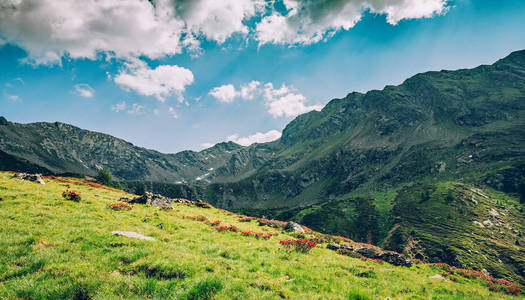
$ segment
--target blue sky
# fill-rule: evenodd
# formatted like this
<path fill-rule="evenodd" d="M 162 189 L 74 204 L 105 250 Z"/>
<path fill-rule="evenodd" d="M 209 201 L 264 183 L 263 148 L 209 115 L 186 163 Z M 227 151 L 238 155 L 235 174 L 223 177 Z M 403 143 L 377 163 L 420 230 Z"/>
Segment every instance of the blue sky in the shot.
<path fill-rule="evenodd" d="M 63 11 L 56 12 L 57 0 L 42 0 L 36 5 L 23 5 L 31 0 L 0 2 L 0 81 L 0 114 L 14 122 L 58 121 L 113 135 L 138 145 L 166 152 L 175 152 L 187 149 L 199 150 L 208 145 L 229 139 L 245 144 L 277 138 L 284 126 L 298 114 L 313 109 L 319 109 L 331 99 L 343 97 L 349 92 L 383 88 L 386 84 L 397 84 L 417 73 L 432 70 L 463 68 L 492 63 L 513 51 L 525 49 L 525 0 L 486 1 L 462 0 L 323 1 L 323 6 L 309 0 L 270 3 L 259 0 L 223 0 L 224 8 L 210 0 L 178 1 L 159 0 L 150 17 L 141 5 L 151 5 L 138 0 L 130 0 L 127 7 L 115 7 L 113 3 L 101 8 L 94 1 L 78 1 L 91 9 L 89 15 L 78 12 L 74 4 L 63 6 Z M 66 27 L 57 29 L 56 20 L 65 20 Z M 168 12 L 161 21 L 156 19 L 160 12 Z M 34 14 L 42 16 L 35 22 Z"/>

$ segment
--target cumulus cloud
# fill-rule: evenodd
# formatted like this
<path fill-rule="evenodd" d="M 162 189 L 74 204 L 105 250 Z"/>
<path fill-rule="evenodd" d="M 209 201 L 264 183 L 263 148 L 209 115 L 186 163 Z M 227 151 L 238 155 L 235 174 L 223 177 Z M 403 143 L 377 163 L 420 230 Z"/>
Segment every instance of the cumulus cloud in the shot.
<path fill-rule="evenodd" d="M 180 39 L 184 23 L 176 18 L 170 1 L 156 1 L 156 6 L 147 1 L 126 0 L 122 1 L 102 0 L 69 1 L 53 0 L 31 0 L 17 1 L 1 0 L 0 5 L 0 36 L 6 41 L 20 46 L 28 51 L 30 60 L 35 63 L 58 63 L 62 57 L 66 55 L 72 58 L 96 58 L 98 52 L 102 52 L 122 58 L 139 56 L 143 55 L 152 58 L 157 58 L 167 55 L 181 52 Z"/>
<path fill-rule="evenodd" d="M 125 110 L 126 108 L 126 102 L 124 101 L 120 102 L 122 103 L 118 103 L 116 104 L 111 106 L 111 110 L 115 112 L 119 112 Z"/>
<path fill-rule="evenodd" d="M 218 101 L 226 103 L 230 103 L 234 101 L 235 99 L 239 94 L 236 90 L 234 86 L 231 84 L 226 84 L 228 85 L 224 85 L 217 87 L 216 87 L 209 92 L 209 95 L 217 99 Z"/>
<path fill-rule="evenodd" d="M 286 116 L 287 117 L 292 117 L 314 110 L 320 111 L 323 107 L 323 105 L 306 105 L 306 98 L 301 94 L 297 92 L 291 87 L 283 85 L 278 89 L 274 89 L 272 83 L 265 84 L 264 93 L 265 104 L 268 109 L 268 113 L 274 117 Z"/>
<path fill-rule="evenodd" d="M 52 0 L 0 0 L 0 45 L 10 43 L 18 45 L 26 50 L 29 56 L 27 61 L 36 64 L 48 64 L 59 63 L 63 57 L 96 59 L 99 53 L 125 59 L 143 56 L 153 59 L 180 53 L 185 48 L 196 55 L 200 53 L 200 38 L 223 43 L 235 33 L 254 37 L 259 43 L 292 44 L 311 44 L 329 37 L 335 32 L 352 28 L 361 18 L 364 11 L 386 15 L 387 23 L 396 24 L 403 19 L 426 18 L 446 12 L 448 0 L 283 0 L 286 10 L 275 10 L 275 0 L 118 0 L 94 0 L 74 1 Z"/>
<path fill-rule="evenodd" d="M 181 103 L 184 99 L 182 94 L 186 86 L 192 84 L 194 80 L 193 73 L 188 69 L 174 65 L 160 65 L 152 70 L 144 61 L 136 60 L 131 63 L 127 64 L 125 68 L 114 78 L 115 83 L 127 90 L 133 90 L 138 93 L 145 96 L 155 96 L 159 101 L 164 102 L 166 98 L 171 95 L 176 95 Z"/>
<path fill-rule="evenodd" d="M 136 103 L 135 102 L 127 112 L 128 114 L 135 115 L 140 115 L 144 113 L 144 106 Z"/>
<path fill-rule="evenodd" d="M 267 4 L 261 0 L 149 0 L 94 0 L 74 1 L 52 0 L 0 0 L 0 44 L 11 43 L 19 45 L 29 52 L 29 62 L 37 64 L 46 64 L 59 63 L 62 57 L 95 59 L 100 52 L 121 58 L 145 56 L 153 59 L 180 53 L 185 46 L 194 51 L 198 49 L 198 41 L 194 38 L 198 36 L 221 43 L 235 33 L 248 34 L 249 28 L 243 23 L 260 12 Z"/>
<path fill-rule="evenodd" d="M 229 103 L 233 102 L 237 97 L 246 100 L 251 100 L 257 97 L 261 98 L 264 102 L 267 109 L 268 113 L 274 117 L 292 117 L 314 110 L 321 110 L 323 105 L 306 105 L 307 100 L 305 96 L 300 93 L 292 86 L 288 86 L 284 84 L 279 88 L 274 88 L 273 83 L 262 83 L 258 81 L 252 81 L 249 83 L 241 85 L 238 91 L 233 84 L 224 85 L 213 89 L 208 93 L 221 102 Z"/>
<path fill-rule="evenodd" d="M 168 113 L 174 118 L 177 119 L 178 117 L 178 115 L 176 111 L 173 107 L 169 107 L 168 109 Z"/>
<path fill-rule="evenodd" d="M 75 85 L 74 86 L 75 90 L 78 95 L 85 98 L 90 98 L 94 97 L 94 94 L 95 92 L 93 88 L 87 84 L 77 84 Z"/>
<path fill-rule="evenodd" d="M 263 143 L 272 141 L 276 140 L 280 138 L 282 134 L 280 131 L 275 130 L 271 130 L 265 133 L 258 132 L 252 135 L 246 136 L 247 137 L 242 137 L 238 134 L 231 135 L 227 137 L 227 141 L 231 141 L 243 146 L 248 146 L 254 143 Z"/>
<path fill-rule="evenodd" d="M 262 12 L 266 5 L 265 1 L 261 0 L 201 0 L 197 1 L 193 0 L 180 0 L 176 2 L 176 10 L 184 21 L 187 27 L 188 31 L 196 35 L 202 35 L 219 43 L 223 43 L 228 38 L 235 33 L 245 34 L 249 32 L 249 27 L 242 22 L 255 16 L 258 12 Z"/>
<path fill-rule="evenodd" d="M 445 13 L 448 9 L 447 4 L 448 0 L 327 0 L 323 1 L 311 0 L 283 0 L 287 11 L 283 13 L 274 10 L 270 15 L 266 16 L 255 27 L 256 37 L 260 44 L 270 43 L 279 44 L 312 44 L 330 37 L 339 30 L 348 30 L 361 20 L 364 11 L 386 15 L 387 22 L 393 25 L 404 19 L 428 18 L 438 14 Z"/>

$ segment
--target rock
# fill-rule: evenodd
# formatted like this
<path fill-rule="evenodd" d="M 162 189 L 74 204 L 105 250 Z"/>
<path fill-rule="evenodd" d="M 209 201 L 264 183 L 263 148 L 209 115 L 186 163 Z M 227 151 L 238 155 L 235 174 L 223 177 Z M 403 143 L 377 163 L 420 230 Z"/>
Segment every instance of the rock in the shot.
<path fill-rule="evenodd" d="M 493 216 L 499 216 L 499 213 L 494 209 L 492 207 L 489 213 Z"/>
<path fill-rule="evenodd" d="M 486 227 L 490 227 L 489 228 L 493 226 L 494 225 L 490 220 L 486 220 L 481 223 Z"/>
<path fill-rule="evenodd" d="M 124 197 L 120 198 L 119 201 L 130 203 L 146 204 L 149 205 L 164 209 L 173 209 L 172 203 L 178 203 L 190 205 L 195 205 L 199 207 L 206 208 L 210 208 L 214 207 L 210 204 L 205 202 L 197 202 L 182 198 L 177 198 L 173 199 L 165 197 L 159 194 L 155 194 L 150 192 L 145 192 L 144 195 L 131 199 Z"/>
<path fill-rule="evenodd" d="M 390 252 L 385 252 L 381 253 L 379 257 L 380 259 L 393 265 L 411 267 L 413 263 L 409 261 L 406 257 L 401 254 L 394 252 L 392 252 L 388 251 Z"/>
<path fill-rule="evenodd" d="M 362 255 L 354 251 L 345 248 L 341 248 L 337 250 L 336 249 L 336 253 L 347 256 L 355 258 L 359 258 L 363 257 Z"/>
<path fill-rule="evenodd" d="M 13 178 L 15 178 L 23 180 L 27 180 L 37 182 L 44 185 L 45 183 L 41 176 L 41 174 L 37 174 L 21 173 L 15 173 L 13 176 Z"/>
<path fill-rule="evenodd" d="M 443 277 L 443 276 L 439 274 L 436 274 L 430 277 L 432 279 L 437 279 L 447 281 L 449 281 Z"/>
<path fill-rule="evenodd" d="M 354 251 L 354 249 L 351 245 L 345 244 L 344 244 L 340 246 L 342 247 L 340 248 L 352 251 Z"/>
<path fill-rule="evenodd" d="M 292 232 L 305 233 L 305 231 L 300 224 L 296 223 L 292 221 L 290 221 L 285 225 L 284 230 L 288 232 Z"/>
<path fill-rule="evenodd" d="M 9 121 L 7 121 L 7 119 L 5 117 L 1 116 L 0 117 L 0 125 L 9 125 Z"/>
<path fill-rule="evenodd" d="M 354 251 L 360 254 L 365 257 L 370 258 L 378 258 L 380 254 L 374 249 L 372 248 L 364 248 L 364 247 L 356 250 Z"/>
<path fill-rule="evenodd" d="M 206 202 L 195 202 L 194 205 L 198 207 L 205 208 L 211 208 L 214 207 L 210 204 Z"/>
<path fill-rule="evenodd" d="M 486 227 L 481 223 L 478 221 L 473 221 L 473 223 L 481 227 L 482 228 Z"/>
<path fill-rule="evenodd" d="M 119 231 L 112 231 L 111 234 L 119 236 L 123 236 L 127 237 L 140 239 L 143 240 L 154 241 L 156 240 L 152 237 L 142 235 L 135 232 Z"/>
<path fill-rule="evenodd" d="M 158 194 L 154 194 L 150 192 L 145 192 L 144 196 L 137 197 L 133 199 L 125 198 L 126 197 L 120 198 L 120 201 L 130 203 L 146 204 L 157 207 L 162 208 L 167 208 L 172 209 L 173 207 L 171 203 L 173 202 L 173 199 L 168 198 Z"/>
<path fill-rule="evenodd" d="M 327 245 L 327 249 L 331 250 L 335 250 L 334 251 L 339 249 L 342 247 L 338 244 L 332 243 Z"/>

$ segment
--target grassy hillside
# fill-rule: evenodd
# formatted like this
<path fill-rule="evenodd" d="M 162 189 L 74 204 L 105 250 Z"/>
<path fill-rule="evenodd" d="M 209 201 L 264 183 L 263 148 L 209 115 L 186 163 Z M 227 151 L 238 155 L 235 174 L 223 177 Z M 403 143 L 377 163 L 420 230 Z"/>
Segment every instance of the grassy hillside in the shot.
<path fill-rule="evenodd" d="M 327 249 L 324 243 L 307 253 L 286 250 L 278 241 L 298 238 L 279 229 L 259 225 L 255 221 L 241 222 L 237 215 L 215 208 L 200 208 L 183 204 L 174 204 L 174 210 L 164 210 L 144 205 L 136 205 L 130 210 L 113 210 L 107 206 L 123 196 L 132 196 L 122 192 L 78 180 L 46 179 L 46 185 L 12 179 L 10 173 L 0 173 L 0 298 L 45 299 L 49 298 L 100 299 L 122 298 L 227 299 L 381 299 L 396 299 L 516 299 L 516 296 L 488 290 L 498 288 L 498 284 L 491 288 L 484 278 L 469 278 L 469 272 L 436 265 L 416 264 L 409 268 L 392 266 L 387 263 L 359 260 Z M 235 225 L 241 231 L 250 231 L 276 235 L 265 240 L 226 230 L 220 233 L 215 226 L 197 220 L 205 218 L 212 222 L 218 220 L 225 226 Z M 110 235 L 115 230 L 136 232 L 153 238 L 155 242 Z M 79 202 L 64 200 L 60 195 L 68 188 L 81 194 L 82 198 Z M 437 274 L 444 276 L 446 280 L 434 278 Z"/>

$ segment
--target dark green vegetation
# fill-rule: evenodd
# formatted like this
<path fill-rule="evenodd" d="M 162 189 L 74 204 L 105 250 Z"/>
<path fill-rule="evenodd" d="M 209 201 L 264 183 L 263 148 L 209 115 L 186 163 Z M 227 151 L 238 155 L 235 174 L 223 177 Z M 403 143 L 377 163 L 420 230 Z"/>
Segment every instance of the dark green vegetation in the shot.
<path fill-rule="evenodd" d="M 107 168 L 103 167 L 102 168 L 98 170 L 98 173 L 96 179 L 97 182 L 103 185 L 113 187 L 118 189 L 122 189 L 122 185 L 118 182 L 113 181 L 113 177 L 111 173 Z M 143 189 L 141 194 L 145 193 L 144 192 Z"/>
<path fill-rule="evenodd" d="M 54 173 L 67 172 L 94 175 L 97 166 L 106 166 L 119 180 L 134 180 L 122 184 L 130 192 L 140 192 L 142 188 L 169 196 L 203 200 L 223 208 L 284 219 L 292 219 L 318 230 L 346 235 L 360 241 L 368 241 L 431 261 L 443 261 L 462 267 L 485 269 L 497 276 L 509 276 L 525 282 L 524 251 L 524 211 L 523 204 L 525 168 L 525 51 L 518 51 L 491 65 L 456 71 L 427 72 L 408 79 L 399 86 L 390 86 L 364 94 L 352 93 L 343 98 L 330 101 L 321 112 L 313 111 L 298 117 L 285 127 L 280 141 L 243 147 L 232 143 L 223 143 L 197 153 L 189 151 L 168 155 L 136 147 L 119 139 L 58 123 L 19 124 L 4 122 L 0 127 L 0 150 L 5 154 L 0 161 L 0 166 L 24 165 L 28 168 L 42 167 Z"/>
<path fill-rule="evenodd" d="M 284 250 L 278 241 L 295 238 L 278 228 L 259 226 L 258 221 L 240 222 L 238 216 L 216 208 L 202 208 L 175 203 L 172 211 L 136 203 L 131 210 L 114 210 L 107 207 L 122 197 L 134 196 L 82 180 L 69 180 L 65 178 L 46 179 L 46 185 L 12 178 L 12 174 L 0 172 L 0 193 L 3 199 L 0 203 L 0 299 L 216 299 L 386 299 L 517 299 L 521 297 L 490 291 L 485 280 L 456 275 L 454 281 L 434 277 L 444 271 L 440 267 L 424 264 L 402 267 L 362 260 L 339 254 L 326 248 L 326 243 L 306 253 Z M 195 220 L 197 215 L 199 219 L 220 220 L 225 226 L 234 225 L 241 231 L 272 233 L 276 235 L 265 240 L 229 231 L 220 232 L 212 226 Z M 156 239 L 148 241 L 112 235 L 113 230 L 133 231 Z M 82 194 L 82 200 L 78 202 L 64 200 L 60 195 L 66 188 Z"/>

